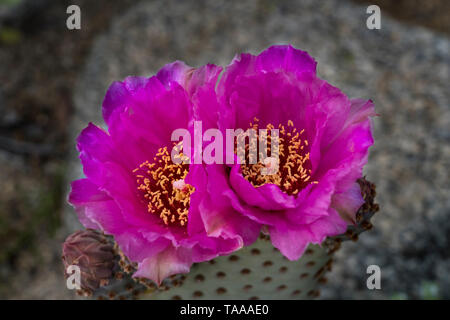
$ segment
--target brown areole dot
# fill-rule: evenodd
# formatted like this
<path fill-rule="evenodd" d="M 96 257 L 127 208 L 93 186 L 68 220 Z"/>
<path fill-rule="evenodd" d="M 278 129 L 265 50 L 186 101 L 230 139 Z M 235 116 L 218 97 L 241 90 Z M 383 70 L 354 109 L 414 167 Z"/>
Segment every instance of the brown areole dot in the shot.
<path fill-rule="evenodd" d="M 220 294 L 225 294 L 227 291 L 225 288 L 221 287 L 216 290 L 217 294 L 222 295 Z"/>
<path fill-rule="evenodd" d="M 140 291 L 136 289 L 134 291 L 133 289 L 132 295 L 135 297 L 139 295 L 140 293 Z"/>
<path fill-rule="evenodd" d="M 311 267 L 315 265 L 315 262 L 313 261 L 309 261 L 306 265 L 307 267 Z"/>
<path fill-rule="evenodd" d="M 245 275 L 251 273 L 251 270 L 247 268 L 245 268 L 241 270 L 241 274 Z"/>
<path fill-rule="evenodd" d="M 201 274 L 199 274 L 194 278 L 196 282 L 203 282 L 205 279 L 205 277 Z"/>
<path fill-rule="evenodd" d="M 125 288 L 127 291 L 132 291 L 134 287 L 132 284 L 127 284 Z"/>
<path fill-rule="evenodd" d="M 322 284 L 324 284 L 328 282 L 328 279 L 326 277 L 322 277 L 318 279 L 318 282 Z"/>
<path fill-rule="evenodd" d="M 301 292 L 301 290 L 296 290 L 292 292 L 292 295 L 295 296 L 300 294 Z"/>
<path fill-rule="evenodd" d="M 318 290 L 311 290 L 308 292 L 308 296 L 311 297 L 315 298 L 319 296 L 320 295 L 320 291 Z"/>
<path fill-rule="evenodd" d="M 248 291 L 253 288 L 253 286 L 249 284 L 248 284 L 243 287 L 244 291 Z"/>
<path fill-rule="evenodd" d="M 268 260 L 264 262 L 263 265 L 264 267 L 268 267 L 273 265 L 273 262 Z"/>
<path fill-rule="evenodd" d="M 201 291 L 195 291 L 193 294 L 194 297 L 202 297 L 203 296 L 203 292 Z"/>

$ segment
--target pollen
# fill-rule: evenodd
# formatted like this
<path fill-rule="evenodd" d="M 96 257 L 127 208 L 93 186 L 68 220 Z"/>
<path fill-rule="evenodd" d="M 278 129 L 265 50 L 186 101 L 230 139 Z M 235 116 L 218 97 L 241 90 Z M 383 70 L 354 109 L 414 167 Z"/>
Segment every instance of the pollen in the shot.
<path fill-rule="evenodd" d="M 310 184 L 317 184 L 318 182 L 313 180 L 311 176 L 312 170 L 310 156 L 310 149 L 308 141 L 305 136 L 305 129 L 298 131 L 292 120 L 288 120 L 287 126 L 280 124 L 276 127 L 270 123 L 266 125 L 267 132 L 262 136 L 259 132 L 259 120 L 255 118 L 249 128 L 256 129 L 258 140 L 264 138 L 267 142 L 267 149 L 265 153 L 258 149 L 259 143 L 245 143 L 245 160 L 241 165 L 241 172 L 244 178 L 248 181 L 255 187 L 259 187 L 266 184 L 274 184 L 279 186 L 281 190 L 287 194 L 297 196 L 300 191 Z M 277 157 L 271 154 L 271 132 L 274 128 L 278 128 L 278 143 L 279 149 Z M 258 154 L 258 162 L 252 160 L 252 154 Z M 237 154 L 237 147 L 235 151 Z"/>
<path fill-rule="evenodd" d="M 187 226 L 190 200 L 190 196 L 196 189 L 184 181 L 189 170 L 189 165 L 182 162 L 178 164 L 173 163 L 166 146 L 158 150 L 152 162 L 146 161 L 140 164 L 137 168 L 132 171 L 136 179 L 137 189 L 146 208 L 149 213 L 158 216 L 165 225 L 173 225 L 183 227 Z M 180 153 L 177 155 L 183 159 L 187 158 Z"/>

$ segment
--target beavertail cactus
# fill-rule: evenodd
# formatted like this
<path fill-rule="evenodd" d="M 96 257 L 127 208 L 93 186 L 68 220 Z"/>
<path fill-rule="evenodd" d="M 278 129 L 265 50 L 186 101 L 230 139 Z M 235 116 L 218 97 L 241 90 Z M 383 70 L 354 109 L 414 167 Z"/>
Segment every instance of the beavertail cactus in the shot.
<path fill-rule="evenodd" d="M 226 69 L 210 64 L 194 69 L 179 61 L 166 65 L 153 77 L 128 77 L 122 82 L 114 82 L 107 91 L 103 104 L 103 116 L 108 130 L 89 124 L 79 135 L 77 145 L 86 178 L 73 181 L 69 201 L 74 207 L 82 224 L 110 236 L 115 245 L 99 241 L 100 234 L 83 237 L 76 233 L 64 248 L 65 263 L 81 262 L 84 277 L 83 290 L 97 292 L 115 267 L 124 270 L 118 274 L 130 281 L 129 276 L 148 288 L 143 298 L 280 298 L 317 296 L 316 283 L 324 280 L 322 273 L 330 268 L 333 253 L 344 239 L 356 240 L 360 232 L 370 228 L 370 217 L 377 208 L 373 203 L 374 186 L 362 179 L 363 167 L 367 162 L 369 149 L 373 143 L 371 119 L 375 114 L 372 100 L 352 99 L 316 75 L 316 61 L 305 52 L 288 45 L 271 46 L 258 55 L 238 54 Z M 117 297 L 118 286 L 111 296 Z"/>

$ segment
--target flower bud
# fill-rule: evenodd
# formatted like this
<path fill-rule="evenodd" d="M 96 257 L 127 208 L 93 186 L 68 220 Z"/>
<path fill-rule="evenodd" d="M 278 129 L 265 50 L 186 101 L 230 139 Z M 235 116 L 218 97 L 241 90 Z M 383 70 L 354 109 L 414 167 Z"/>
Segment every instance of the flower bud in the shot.
<path fill-rule="evenodd" d="M 81 272 L 80 277 L 81 294 L 87 295 L 91 295 L 93 291 L 97 289 L 101 286 L 106 285 L 113 276 L 113 269 L 115 264 L 114 259 L 114 248 L 112 242 L 104 235 L 92 229 L 80 230 L 68 236 L 63 245 L 62 259 L 65 267 L 65 276 L 68 277 L 67 270 L 68 266 L 73 265 L 79 266 Z"/>

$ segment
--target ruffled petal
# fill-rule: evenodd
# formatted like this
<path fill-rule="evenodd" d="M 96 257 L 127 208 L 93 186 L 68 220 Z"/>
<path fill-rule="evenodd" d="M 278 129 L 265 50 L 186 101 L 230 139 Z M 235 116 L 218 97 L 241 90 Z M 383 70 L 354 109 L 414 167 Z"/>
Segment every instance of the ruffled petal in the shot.
<path fill-rule="evenodd" d="M 326 237 L 330 236 L 330 237 L 338 235 L 344 233 L 346 230 L 348 225 L 347 222 L 342 219 L 339 214 L 336 210 L 330 207 L 328 210 L 328 215 L 317 220 L 309 225 L 308 225 L 310 233 L 312 234 L 311 242 L 315 244 L 320 244 L 324 241 Z"/>
<path fill-rule="evenodd" d="M 341 234 L 346 231 L 347 224 L 333 208 L 329 208 L 326 215 L 309 224 L 300 225 L 284 223 L 284 224 L 268 228 L 272 243 L 275 247 L 279 249 L 282 254 L 290 260 L 296 260 L 300 258 L 307 247 L 310 243 L 315 244 L 320 244 L 324 241 L 326 237 Z"/>
<path fill-rule="evenodd" d="M 307 227 L 295 229 L 291 228 L 286 224 L 276 226 L 268 228 L 272 244 L 287 258 L 292 261 L 299 259 L 304 252 L 308 245 L 312 236 Z"/>
<path fill-rule="evenodd" d="M 163 84 L 168 88 L 173 81 L 184 87 L 184 85 L 188 76 L 195 69 L 180 61 L 176 61 L 169 64 L 167 64 L 159 70 L 156 76 L 161 82 Z"/>
<path fill-rule="evenodd" d="M 99 229 L 109 234 L 112 234 L 116 232 L 122 232 L 126 227 L 126 223 L 124 223 L 120 209 L 112 198 L 102 191 L 94 184 L 87 179 L 82 179 L 71 182 L 71 191 L 69 195 L 69 202 L 74 206 L 80 221 L 86 228 Z"/>
<path fill-rule="evenodd" d="M 358 183 L 354 182 L 351 187 L 347 190 L 343 192 L 338 192 L 334 194 L 332 198 L 332 202 L 331 206 L 336 209 L 342 218 L 349 223 L 356 223 L 356 219 L 355 215 L 359 208 L 364 204 L 364 200 L 362 196 L 360 187 Z"/>
<path fill-rule="evenodd" d="M 188 229 L 192 234 L 193 230 L 198 231 L 203 228 L 208 236 L 216 238 L 232 239 L 237 241 L 235 250 L 243 246 L 253 243 L 258 237 L 260 228 L 259 224 L 240 214 L 234 209 L 230 200 L 225 193 L 229 191 L 229 185 L 227 184 L 226 173 L 224 167 L 220 165 L 210 165 L 205 168 L 202 166 L 191 166 L 189 177 L 189 183 L 199 186 L 191 197 L 191 203 L 189 217 Z"/>
<path fill-rule="evenodd" d="M 191 67 L 180 61 L 176 61 L 166 65 L 157 73 L 156 77 L 168 88 L 175 82 L 184 88 L 188 92 L 190 96 L 194 95 L 199 89 L 206 88 L 213 88 L 214 90 L 219 75 L 223 68 L 212 64 L 209 64 L 196 68 Z"/>
<path fill-rule="evenodd" d="M 295 48 L 290 45 L 276 45 L 270 47 L 262 52 L 257 56 L 244 53 L 235 57 L 231 63 L 226 69 L 218 88 L 219 95 L 223 97 L 229 97 L 235 83 L 238 77 L 252 75 L 256 73 L 260 74 L 274 72 L 280 72 L 291 73 L 297 76 L 307 73 L 315 74 L 316 70 L 316 63 L 314 59 L 309 56 L 307 52 L 302 51 Z"/>
<path fill-rule="evenodd" d="M 234 165 L 231 170 L 229 180 L 230 178 L 230 183 L 233 189 L 240 198 L 244 199 L 248 205 L 260 208 L 264 210 L 282 210 L 290 208 L 294 208 L 298 205 L 294 197 L 282 192 L 278 186 L 273 184 L 266 184 L 256 188 L 242 176 L 239 170 L 240 165 Z"/>
<path fill-rule="evenodd" d="M 140 262 L 145 260 L 146 258 L 154 256 L 171 246 L 171 241 L 161 236 L 158 237 L 149 241 L 137 228 L 131 227 L 125 231 L 121 233 L 114 234 L 114 238 L 120 248 L 123 252 L 131 261 L 135 261 Z"/>
<path fill-rule="evenodd" d="M 256 71 L 261 72 L 291 72 L 297 75 L 304 73 L 311 73 L 315 74 L 317 62 L 306 52 L 299 50 L 290 45 L 274 45 L 263 51 L 256 57 L 255 66 Z"/>
<path fill-rule="evenodd" d="M 171 139 L 173 131 L 177 129 L 187 129 L 192 117 L 192 107 L 186 92 L 180 85 L 174 83 L 170 89 L 166 89 L 156 77 L 151 77 L 146 87 L 136 92 L 125 110 L 110 122 L 109 133 L 114 143 L 116 149 L 125 154 L 131 167 L 136 167 L 142 162 L 146 160 L 151 159 L 159 148 L 164 146 L 169 147 L 172 145 Z M 170 112 L 168 112 L 168 106 L 170 106 Z"/>
<path fill-rule="evenodd" d="M 133 275 L 133 277 L 142 277 L 150 279 L 154 281 L 159 285 L 166 278 L 172 275 L 182 273 L 188 273 L 193 262 L 192 260 L 191 249 L 169 247 L 159 253 L 145 259 L 140 263 L 138 265 L 138 270 Z"/>
<path fill-rule="evenodd" d="M 111 117 L 115 114 L 119 114 L 123 112 L 128 104 L 130 99 L 135 91 L 139 90 L 141 88 L 145 87 L 148 81 L 148 78 L 142 77 L 136 77 L 128 77 L 123 81 L 114 81 L 108 89 L 103 102 L 102 107 L 102 111 L 105 122 L 109 125 Z"/>

